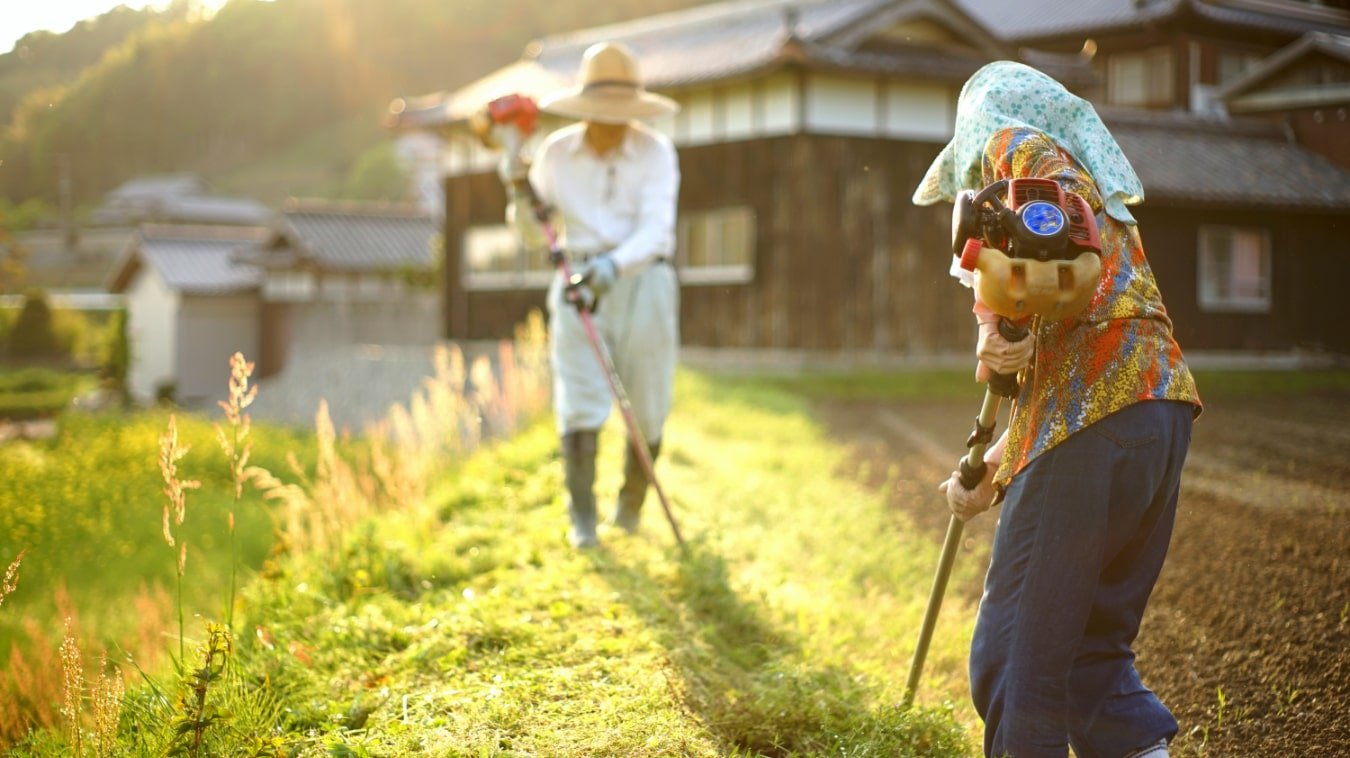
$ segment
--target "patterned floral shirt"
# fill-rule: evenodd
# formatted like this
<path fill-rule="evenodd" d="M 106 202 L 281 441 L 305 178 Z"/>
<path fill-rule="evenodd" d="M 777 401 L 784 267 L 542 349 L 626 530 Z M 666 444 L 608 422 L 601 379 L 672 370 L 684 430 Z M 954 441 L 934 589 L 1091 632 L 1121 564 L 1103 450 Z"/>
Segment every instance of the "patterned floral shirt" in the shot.
<path fill-rule="evenodd" d="M 1053 321 L 1036 318 L 1031 329 L 1036 340 L 1033 361 L 1022 371 L 1020 395 L 1016 399 L 1008 429 L 1008 443 L 993 481 L 1001 489 L 1033 459 L 1093 423 L 1129 405 L 1146 400 L 1175 400 L 1194 404 L 1196 416 L 1202 409 L 1194 381 L 1187 367 L 1143 249 L 1137 228 L 1102 213 L 1102 202 L 1093 180 L 1070 155 L 1042 132 L 1029 128 L 1006 128 L 994 133 L 987 143 L 981 166 L 985 185 L 1001 179 L 1048 178 L 1085 199 L 1097 213 L 1101 242 L 1102 276 L 1094 298 L 1077 318 Z"/>

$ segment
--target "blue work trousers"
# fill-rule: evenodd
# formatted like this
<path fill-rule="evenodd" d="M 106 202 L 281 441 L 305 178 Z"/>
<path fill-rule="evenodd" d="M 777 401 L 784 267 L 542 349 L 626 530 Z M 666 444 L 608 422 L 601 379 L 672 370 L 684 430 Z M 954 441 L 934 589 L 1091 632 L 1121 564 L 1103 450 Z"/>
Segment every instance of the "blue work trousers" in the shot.
<path fill-rule="evenodd" d="M 973 701 L 985 724 L 985 755 L 1019 758 L 1065 757 L 1070 743 L 1079 758 L 1117 758 L 1177 733 L 1177 720 L 1138 676 L 1131 647 L 1169 546 L 1183 466 L 1191 435 L 1193 405 L 1170 401 L 1140 401 L 1094 423 L 1033 460 L 1009 485 L 1001 512 L 972 643 L 970 672 Z"/>

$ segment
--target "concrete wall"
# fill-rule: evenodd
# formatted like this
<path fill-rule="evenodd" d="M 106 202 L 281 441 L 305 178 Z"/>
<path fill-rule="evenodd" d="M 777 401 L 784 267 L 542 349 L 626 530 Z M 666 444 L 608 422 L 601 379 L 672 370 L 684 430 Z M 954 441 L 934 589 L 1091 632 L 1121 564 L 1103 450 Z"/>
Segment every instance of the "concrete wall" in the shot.
<path fill-rule="evenodd" d="M 430 345 L 440 340 L 440 303 L 436 293 L 417 293 L 395 300 L 368 302 L 319 302 L 294 305 L 293 313 L 293 350 L 341 345 L 377 344 L 388 345 Z"/>

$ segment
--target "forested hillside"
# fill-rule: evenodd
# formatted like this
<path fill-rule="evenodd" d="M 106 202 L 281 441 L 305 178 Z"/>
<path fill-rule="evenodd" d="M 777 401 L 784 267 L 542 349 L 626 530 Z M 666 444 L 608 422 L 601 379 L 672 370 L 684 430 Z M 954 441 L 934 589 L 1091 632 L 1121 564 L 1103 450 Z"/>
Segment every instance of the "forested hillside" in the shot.
<path fill-rule="evenodd" d="M 125 179 L 147 172 L 190 171 L 208 175 L 250 176 L 247 167 L 283 152 L 317 163 L 350 168 L 382 138 L 376 124 L 391 98 L 456 87 L 516 58 L 530 38 L 700 4 L 698 0 L 560 0 L 548 3 L 526 0 L 233 0 L 208 19 L 182 1 L 161 12 L 119 9 L 82 24 L 65 34 L 38 33 L 25 37 L 0 62 L 0 196 L 16 202 L 35 197 L 54 200 L 58 190 L 58 162 L 69 155 L 76 203 L 89 203 Z M 316 134 L 313 150 L 305 145 Z"/>

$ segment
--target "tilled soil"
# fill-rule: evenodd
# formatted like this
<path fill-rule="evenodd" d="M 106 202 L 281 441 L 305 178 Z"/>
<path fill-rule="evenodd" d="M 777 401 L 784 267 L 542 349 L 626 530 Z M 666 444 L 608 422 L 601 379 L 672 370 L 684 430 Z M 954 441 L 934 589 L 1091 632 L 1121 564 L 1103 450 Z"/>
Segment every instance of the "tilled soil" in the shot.
<path fill-rule="evenodd" d="M 1135 646 L 1141 675 L 1177 716 L 1182 729 L 1172 747 L 1172 755 L 1350 757 L 1350 484 L 1350 396 L 1328 395 L 1209 401 L 1195 428 L 1171 550 Z M 960 455 L 981 397 L 976 393 L 969 402 L 821 402 L 818 410 L 833 435 L 850 446 L 857 472 L 878 487 L 888 486 L 888 499 L 940 542 L 949 517 L 936 488 Z M 981 516 L 966 525 L 963 560 L 986 561 L 997 513 Z M 977 599 L 979 585 L 950 587 L 949 591 Z"/>

